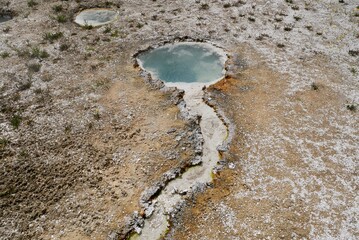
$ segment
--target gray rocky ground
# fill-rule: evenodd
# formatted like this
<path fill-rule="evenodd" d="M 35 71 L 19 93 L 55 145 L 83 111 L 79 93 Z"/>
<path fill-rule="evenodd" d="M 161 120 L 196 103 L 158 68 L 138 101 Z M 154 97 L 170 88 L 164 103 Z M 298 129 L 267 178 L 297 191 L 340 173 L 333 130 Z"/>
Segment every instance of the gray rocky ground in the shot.
<path fill-rule="evenodd" d="M 209 41 L 224 48 L 231 57 L 228 67 L 228 77 L 207 90 L 211 103 L 229 119 L 234 130 L 230 150 L 224 155 L 227 165 L 216 176 L 213 186 L 189 200 L 187 206 L 175 217 L 167 239 L 358 239 L 358 194 L 359 124 L 357 107 L 359 99 L 359 4 L 355 1 L 280 1 L 166 1 L 162 0 L 118 1 L 8 1 L 0 0 L 0 14 L 13 16 L 12 20 L 0 24 L 0 239 L 106 239 L 108 235 L 123 237 L 120 233 L 134 212 L 142 213 L 139 201 L 143 192 L 158 181 L 164 173 L 174 168 L 187 165 L 195 156 L 197 125 L 180 117 L 175 93 L 171 90 L 162 91 L 147 82 L 133 65 L 133 56 L 137 51 L 159 43 L 185 37 Z M 91 29 L 78 26 L 71 21 L 79 10 L 95 7 L 108 7 L 119 11 L 119 19 L 109 25 Z"/>

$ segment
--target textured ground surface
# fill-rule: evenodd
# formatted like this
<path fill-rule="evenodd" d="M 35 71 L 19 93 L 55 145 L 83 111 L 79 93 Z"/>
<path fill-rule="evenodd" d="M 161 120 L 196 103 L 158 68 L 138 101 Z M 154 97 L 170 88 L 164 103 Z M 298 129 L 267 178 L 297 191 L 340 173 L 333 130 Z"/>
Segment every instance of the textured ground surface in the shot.
<path fill-rule="evenodd" d="M 233 64 L 229 71 L 230 77 L 208 90 L 215 101 L 235 127 L 234 137 L 229 152 L 225 155 L 229 163 L 217 176 L 213 187 L 194 198 L 176 219 L 174 226 L 167 237 L 171 239 L 354 239 L 358 238 L 358 189 L 359 129 L 358 110 L 354 110 L 359 100 L 359 31 L 359 9 L 355 1 L 222 1 L 116 1 L 108 1 L 108 6 L 119 11 L 120 19 L 106 27 L 84 29 L 71 22 L 75 13 L 83 8 L 105 7 L 95 1 L 36 1 L 37 5 L 30 7 L 27 1 L 0 1 L 1 13 L 14 13 L 14 19 L 0 24 L 0 239 L 105 239 L 111 230 L 120 229 L 134 210 L 140 211 L 138 201 L 143 190 L 152 185 L 166 171 L 193 157 L 192 127 L 177 117 L 178 111 L 170 95 L 152 88 L 139 75 L 138 69 L 134 69 L 131 57 L 136 51 L 162 41 L 184 36 L 209 40 L 223 47 L 232 55 Z M 59 39 L 45 33 L 60 33 Z"/>

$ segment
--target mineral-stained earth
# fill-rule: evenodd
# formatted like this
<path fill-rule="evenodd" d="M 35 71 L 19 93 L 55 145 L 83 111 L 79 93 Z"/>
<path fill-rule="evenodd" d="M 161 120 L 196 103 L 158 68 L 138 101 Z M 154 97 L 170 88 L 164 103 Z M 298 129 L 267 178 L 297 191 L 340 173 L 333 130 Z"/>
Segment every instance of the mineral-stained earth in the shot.
<path fill-rule="evenodd" d="M 145 216 L 141 200 L 144 192 L 163 180 L 164 174 L 174 169 L 185 170 L 198 155 L 198 123 L 184 118 L 177 105 L 181 101 L 181 92 L 172 88 L 163 88 L 140 70 L 132 58 L 137 52 L 165 42 L 193 40 L 210 42 L 223 48 L 229 56 L 226 78 L 206 89 L 206 102 L 226 118 L 231 140 L 211 184 L 206 188 L 189 196 L 179 212 L 170 219 L 171 225 L 164 239 L 359 239 L 359 200 L 358 189 L 359 153 L 359 3 L 354 0 L 335 1 L 327 0 L 226 0 L 136 0 L 83 1 L 27 0 L 0 0 L 0 49 L 0 239 L 125 239 L 134 229 L 133 221 Z M 119 12 L 118 20 L 100 27 L 80 26 L 72 22 L 78 12 L 90 8 L 108 8 Z"/>

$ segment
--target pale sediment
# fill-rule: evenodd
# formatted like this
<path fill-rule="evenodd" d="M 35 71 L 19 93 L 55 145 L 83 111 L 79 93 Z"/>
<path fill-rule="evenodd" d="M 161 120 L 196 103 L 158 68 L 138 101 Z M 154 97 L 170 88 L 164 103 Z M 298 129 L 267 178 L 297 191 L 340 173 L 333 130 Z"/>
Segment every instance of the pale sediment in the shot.
<path fill-rule="evenodd" d="M 187 110 L 192 118 L 200 115 L 200 125 L 203 138 L 203 149 L 202 164 L 188 169 L 182 176 L 171 181 L 168 184 L 146 209 L 146 216 L 149 216 L 145 223 L 140 235 L 136 235 L 133 239 L 157 239 L 165 234 L 169 226 L 169 219 L 172 214 L 178 211 L 177 207 L 184 202 L 187 194 L 192 194 L 199 186 L 209 184 L 212 180 L 212 171 L 220 160 L 220 156 L 218 152 L 217 147 L 221 145 L 227 136 L 227 128 L 219 118 L 214 110 L 203 101 L 203 92 L 200 86 L 195 84 L 194 86 L 187 85 L 184 89 L 185 91 L 184 99 L 186 103 Z"/>

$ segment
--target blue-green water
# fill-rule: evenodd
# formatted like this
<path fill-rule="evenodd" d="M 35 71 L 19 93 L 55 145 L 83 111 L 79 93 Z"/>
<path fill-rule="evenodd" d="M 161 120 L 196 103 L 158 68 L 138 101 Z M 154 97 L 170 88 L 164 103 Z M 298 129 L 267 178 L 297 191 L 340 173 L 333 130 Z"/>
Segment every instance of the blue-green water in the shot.
<path fill-rule="evenodd" d="M 188 83 L 197 82 L 203 83 L 215 81 L 223 77 L 223 65 L 224 63 L 222 55 L 215 51 L 213 47 L 209 47 L 208 44 L 194 43 L 190 44 L 186 43 L 179 43 L 172 45 L 164 46 L 141 54 L 138 58 L 142 64 L 142 67 L 153 74 L 162 81 L 167 82 L 184 82 Z"/>

